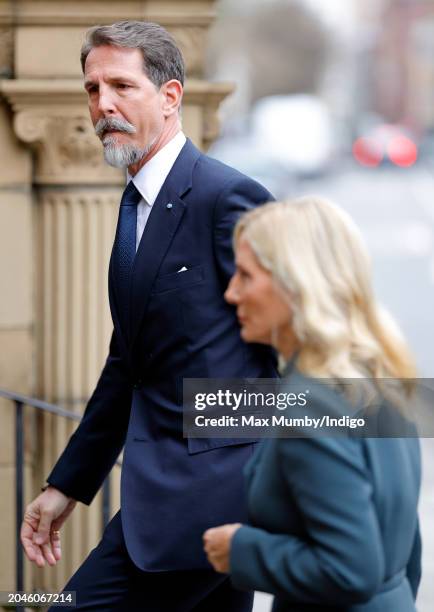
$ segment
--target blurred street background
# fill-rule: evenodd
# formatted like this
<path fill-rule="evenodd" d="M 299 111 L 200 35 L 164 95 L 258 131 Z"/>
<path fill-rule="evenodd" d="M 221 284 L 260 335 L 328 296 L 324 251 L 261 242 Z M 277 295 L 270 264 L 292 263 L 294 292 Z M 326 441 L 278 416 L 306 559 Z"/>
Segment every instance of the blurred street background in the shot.
<path fill-rule="evenodd" d="M 221 0 L 209 47 L 208 78 L 235 82 L 236 92 L 223 103 L 221 111 L 221 138 L 212 146 L 210 154 L 236 167 L 265 184 L 277 198 L 315 193 L 329 197 L 349 212 L 361 228 L 373 259 L 373 271 L 377 295 L 392 312 L 404 331 L 416 358 L 421 376 L 434 378 L 434 0 Z M 429 612 L 434 607 L 434 443 L 432 439 L 423 439 L 423 484 L 420 508 L 423 543 L 423 578 L 418 600 L 418 611 Z M 270 608 L 271 597 L 257 594 L 254 612 L 267 612 Z"/>

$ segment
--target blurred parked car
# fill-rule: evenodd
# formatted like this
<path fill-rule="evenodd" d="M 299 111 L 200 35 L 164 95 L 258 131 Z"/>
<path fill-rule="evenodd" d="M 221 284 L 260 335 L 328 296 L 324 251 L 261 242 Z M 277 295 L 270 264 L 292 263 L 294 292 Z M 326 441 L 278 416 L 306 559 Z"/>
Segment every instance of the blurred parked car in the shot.
<path fill-rule="evenodd" d="M 236 168 L 265 185 L 276 198 L 280 199 L 293 193 L 298 179 L 320 175 L 330 169 L 335 157 L 336 134 L 333 130 L 331 116 L 325 105 L 317 97 L 306 95 L 274 96 L 261 99 L 256 103 L 248 117 L 239 122 L 237 129 L 219 139 L 209 150 L 210 155 Z M 240 125 L 244 131 L 240 134 Z"/>
<path fill-rule="evenodd" d="M 331 168 L 335 157 L 339 139 L 330 111 L 324 102 L 312 95 L 298 94 L 300 95 L 271 96 L 258 101 L 251 112 L 252 130 L 255 137 L 274 159 L 279 160 L 282 165 L 301 177 L 312 177 L 322 174 Z"/>
<path fill-rule="evenodd" d="M 418 158 L 418 147 L 415 136 L 407 127 L 397 124 L 378 123 L 379 124 L 364 131 L 362 135 L 354 140 L 352 147 L 353 156 L 357 163 L 366 167 L 376 167 L 382 165 L 392 165 L 400 167 L 410 167 L 414 165 Z"/>

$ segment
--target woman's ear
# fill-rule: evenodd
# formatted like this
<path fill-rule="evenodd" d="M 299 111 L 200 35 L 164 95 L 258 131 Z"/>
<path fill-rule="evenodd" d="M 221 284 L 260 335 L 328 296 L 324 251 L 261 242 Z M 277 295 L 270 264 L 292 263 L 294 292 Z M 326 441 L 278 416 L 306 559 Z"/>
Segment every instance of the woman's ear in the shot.
<path fill-rule="evenodd" d="M 165 118 L 177 112 L 181 104 L 183 92 L 183 88 L 180 82 L 176 78 L 168 81 L 161 86 L 160 91 L 163 96 L 163 104 L 162 108 Z"/>

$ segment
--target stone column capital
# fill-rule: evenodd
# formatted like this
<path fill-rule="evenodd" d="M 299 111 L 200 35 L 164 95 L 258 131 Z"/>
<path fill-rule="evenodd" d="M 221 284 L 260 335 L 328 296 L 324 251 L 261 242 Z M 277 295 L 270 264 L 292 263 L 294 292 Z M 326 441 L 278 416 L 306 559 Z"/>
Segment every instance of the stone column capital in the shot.
<path fill-rule="evenodd" d="M 210 82 L 199 79 L 187 79 L 185 85 L 183 100 L 183 108 L 196 107 L 202 109 L 201 116 L 201 141 L 194 143 L 205 151 L 209 148 L 209 147 L 219 135 L 220 125 L 218 114 L 219 106 L 225 98 L 234 91 L 235 87 L 233 83 L 223 82 Z"/>
<path fill-rule="evenodd" d="M 87 109 L 86 99 L 81 80 L 32 80 L 5 80 L 0 83 L 0 92 L 8 101 L 14 112 L 14 130 L 19 139 L 33 148 L 36 154 L 34 180 L 36 184 L 46 185 L 67 184 L 103 184 L 120 185 L 125 181 L 123 172 L 110 167 L 104 162 L 101 143 L 96 136 Z"/>

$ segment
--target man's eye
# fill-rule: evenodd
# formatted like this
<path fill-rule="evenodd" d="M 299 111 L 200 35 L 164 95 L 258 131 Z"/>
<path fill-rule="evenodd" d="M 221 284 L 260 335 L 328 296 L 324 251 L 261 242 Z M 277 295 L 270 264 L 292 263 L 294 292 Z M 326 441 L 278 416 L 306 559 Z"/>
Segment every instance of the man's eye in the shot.
<path fill-rule="evenodd" d="M 118 89 L 126 90 L 126 89 L 130 88 L 130 84 L 120 83 L 117 85 Z"/>

